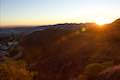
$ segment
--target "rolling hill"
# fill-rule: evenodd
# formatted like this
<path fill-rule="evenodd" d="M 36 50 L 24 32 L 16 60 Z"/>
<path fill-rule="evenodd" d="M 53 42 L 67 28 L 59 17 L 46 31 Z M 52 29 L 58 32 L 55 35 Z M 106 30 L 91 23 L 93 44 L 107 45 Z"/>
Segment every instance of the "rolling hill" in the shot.
<path fill-rule="evenodd" d="M 31 66 L 33 70 L 37 70 L 38 71 L 37 80 L 69 80 L 73 79 L 83 73 L 86 66 L 90 64 L 98 63 L 100 64 L 110 62 L 112 62 L 113 65 L 117 65 L 120 64 L 120 21 L 119 19 L 114 22 L 110 24 L 104 25 L 104 27 L 100 29 L 95 25 L 88 24 L 83 26 L 84 27 L 77 27 L 77 29 L 63 29 L 56 27 L 51 27 L 47 29 L 40 31 L 36 31 L 26 36 L 22 39 L 21 40 L 20 45 L 22 48 L 23 55 L 22 58 L 24 60 Z"/>

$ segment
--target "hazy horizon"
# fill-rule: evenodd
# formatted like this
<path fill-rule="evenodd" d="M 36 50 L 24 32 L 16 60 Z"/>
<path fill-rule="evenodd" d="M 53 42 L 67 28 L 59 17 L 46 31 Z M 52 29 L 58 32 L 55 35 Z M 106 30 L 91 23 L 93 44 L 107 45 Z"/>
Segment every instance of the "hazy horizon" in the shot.
<path fill-rule="evenodd" d="M 30 25 L 48 25 L 62 23 L 77 23 L 92 22 L 96 22 L 97 19 L 103 19 L 108 21 L 106 22 L 111 22 L 120 17 L 120 9 L 119 11 L 120 5 L 119 6 L 120 0 L 84 0 L 0 0 L 0 5 L 1 3 L 0 10 L 1 11 L 0 18 L 0 26 L 9 26 Z"/>

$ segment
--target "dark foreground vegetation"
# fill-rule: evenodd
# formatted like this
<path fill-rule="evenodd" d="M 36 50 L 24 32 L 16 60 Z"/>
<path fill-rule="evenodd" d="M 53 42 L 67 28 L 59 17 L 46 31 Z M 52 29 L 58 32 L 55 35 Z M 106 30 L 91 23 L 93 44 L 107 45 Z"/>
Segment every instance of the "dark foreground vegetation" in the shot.
<path fill-rule="evenodd" d="M 16 48 L 12 49 L 11 53 L 4 58 L 3 62 L 0 63 L 0 76 L 1 80 L 120 80 L 120 19 L 119 19 L 114 22 L 110 24 L 104 25 L 103 29 L 96 26 L 98 25 L 93 24 L 89 24 L 78 27 L 75 29 L 71 29 L 56 27 L 50 27 L 44 30 L 40 31 L 36 31 L 28 35 L 21 37 L 18 44 Z M 21 53 L 19 57 L 15 57 L 15 53 L 16 55 L 17 53 Z"/>

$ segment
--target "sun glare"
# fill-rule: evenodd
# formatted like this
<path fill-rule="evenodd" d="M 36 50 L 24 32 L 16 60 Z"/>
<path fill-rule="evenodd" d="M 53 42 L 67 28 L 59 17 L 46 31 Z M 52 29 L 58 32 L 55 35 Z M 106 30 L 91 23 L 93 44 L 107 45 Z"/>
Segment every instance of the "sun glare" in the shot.
<path fill-rule="evenodd" d="M 99 18 L 95 20 L 95 23 L 101 26 L 102 25 L 110 23 L 111 22 L 107 19 L 103 18 Z"/>

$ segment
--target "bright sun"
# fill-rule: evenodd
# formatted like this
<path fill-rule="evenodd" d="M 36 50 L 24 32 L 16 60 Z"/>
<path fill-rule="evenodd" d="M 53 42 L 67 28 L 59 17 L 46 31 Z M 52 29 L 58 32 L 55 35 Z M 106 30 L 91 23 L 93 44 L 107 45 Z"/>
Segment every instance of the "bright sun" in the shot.
<path fill-rule="evenodd" d="M 107 20 L 109 19 L 101 18 L 97 18 L 96 20 L 95 18 L 95 23 L 99 25 L 102 25 L 110 23 L 112 21 Z"/>

